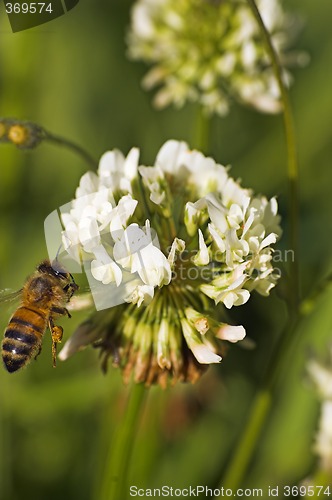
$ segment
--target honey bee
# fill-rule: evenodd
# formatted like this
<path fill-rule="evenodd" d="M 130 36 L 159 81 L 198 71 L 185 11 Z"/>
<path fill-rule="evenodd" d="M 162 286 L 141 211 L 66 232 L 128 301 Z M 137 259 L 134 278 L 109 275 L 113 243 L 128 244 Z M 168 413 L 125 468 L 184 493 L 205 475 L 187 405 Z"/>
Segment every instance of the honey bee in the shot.
<path fill-rule="evenodd" d="M 66 315 L 71 317 L 65 306 L 69 301 L 78 288 L 71 274 L 66 271 L 57 261 L 44 260 L 37 268 L 34 274 L 28 277 L 20 293 L 22 302 L 12 316 L 6 329 L 2 343 L 2 356 L 5 367 L 9 373 L 17 371 L 28 364 L 32 358 L 36 358 L 40 352 L 44 333 L 48 327 L 52 337 L 52 351 L 53 367 L 56 367 L 56 345 L 61 341 L 63 334 L 63 327 L 55 325 L 54 320 L 59 317 Z"/>

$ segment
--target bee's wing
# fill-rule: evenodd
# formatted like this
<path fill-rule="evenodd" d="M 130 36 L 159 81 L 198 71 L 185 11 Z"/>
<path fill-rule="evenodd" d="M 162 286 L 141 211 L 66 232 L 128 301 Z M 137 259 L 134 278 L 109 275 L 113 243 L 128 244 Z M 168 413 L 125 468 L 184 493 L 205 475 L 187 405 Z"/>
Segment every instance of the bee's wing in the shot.
<path fill-rule="evenodd" d="M 0 303 L 10 303 L 16 301 L 20 298 L 22 293 L 22 289 L 12 292 L 7 289 L 0 291 Z"/>

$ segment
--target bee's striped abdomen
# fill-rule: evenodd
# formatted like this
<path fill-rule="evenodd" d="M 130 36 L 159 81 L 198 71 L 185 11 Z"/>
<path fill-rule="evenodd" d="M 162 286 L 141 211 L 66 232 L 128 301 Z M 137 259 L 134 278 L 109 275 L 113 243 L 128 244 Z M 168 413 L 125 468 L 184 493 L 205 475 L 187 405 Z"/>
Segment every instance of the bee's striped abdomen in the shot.
<path fill-rule="evenodd" d="M 42 311 L 21 305 L 13 315 L 7 327 L 2 344 L 2 357 L 7 370 L 10 372 L 14 372 L 26 365 L 30 361 L 32 357 L 36 355 L 40 349 L 43 335 L 46 329 L 47 323 L 47 315 Z"/>

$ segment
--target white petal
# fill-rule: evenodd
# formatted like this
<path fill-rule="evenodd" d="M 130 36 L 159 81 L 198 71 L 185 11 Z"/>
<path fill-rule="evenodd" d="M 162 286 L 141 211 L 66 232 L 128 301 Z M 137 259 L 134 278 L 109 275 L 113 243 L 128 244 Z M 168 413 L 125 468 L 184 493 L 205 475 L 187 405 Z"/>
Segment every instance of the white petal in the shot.
<path fill-rule="evenodd" d="M 280 100 L 275 97 L 271 95 L 264 94 L 255 95 L 253 94 L 252 96 L 245 98 L 246 102 L 254 107 L 260 111 L 273 114 L 279 113 L 283 109 Z"/>
<path fill-rule="evenodd" d="M 171 367 L 171 362 L 169 358 L 169 325 L 167 319 L 162 319 L 158 333 L 157 357 L 158 364 L 161 369 L 165 368 L 169 370 Z"/>
<path fill-rule="evenodd" d="M 266 247 L 271 245 L 272 244 L 276 243 L 277 239 L 277 235 L 273 233 L 271 233 L 271 234 L 264 238 L 260 245 L 260 249 L 262 249 Z"/>
<path fill-rule="evenodd" d="M 100 177 L 103 178 L 107 177 L 111 177 L 115 174 L 123 172 L 123 167 L 125 158 L 121 151 L 114 149 L 113 151 L 109 151 L 103 154 L 100 160 L 99 165 L 98 172 Z"/>
<path fill-rule="evenodd" d="M 215 194 L 211 193 L 205 197 L 206 201 L 207 201 L 208 211 L 211 221 L 214 225 L 220 232 L 221 234 L 225 234 L 229 227 L 226 216 L 227 216 L 227 211 Z"/>
<path fill-rule="evenodd" d="M 222 253 L 224 253 L 226 249 L 225 243 L 218 232 L 214 227 L 213 224 L 208 224 L 208 228 L 212 238 L 218 248 L 218 250 Z"/>
<path fill-rule="evenodd" d="M 87 172 L 81 177 L 79 186 L 76 191 L 75 195 L 77 199 L 88 194 L 94 193 L 98 191 L 99 181 L 98 176 L 93 172 Z"/>
<path fill-rule="evenodd" d="M 97 215 L 97 208 L 94 206 L 90 204 L 89 204 L 85 206 L 82 212 L 80 219 L 80 224 L 83 219 L 96 219 Z"/>
<path fill-rule="evenodd" d="M 197 227 L 203 223 L 204 219 L 208 216 L 204 214 L 207 206 L 206 200 L 203 198 L 193 203 L 188 201 L 185 206 L 184 218 L 184 222 L 186 226 L 187 231 L 190 236 L 192 236 L 197 232 Z"/>
<path fill-rule="evenodd" d="M 130 303 L 137 304 L 137 308 L 141 306 L 143 302 L 147 305 L 150 303 L 154 296 L 154 287 L 147 285 L 143 285 L 141 281 L 137 279 L 138 280 L 131 281 L 126 284 L 126 291 L 125 302 Z"/>
<path fill-rule="evenodd" d="M 101 282 L 105 285 L 115 282 L 118 287 L 122 280 L 122 273 L 119 267 L 114 263 L 107 264 L 103 264 L 96 260 L 91 261 L 91 274 L 96 280 Z"/>
<path fill-rule="evenodd" d="M 76 262 L 80 262 L 80 251 L 81 247 L 78 234 L 78 229 L 77 225 L 73 222 L 69 222 L 66 227 L 66 231 L 62 231 L 62 241 L 64 248 L 68 253 Z"/>
<path fill-rule="evenodd" d="M 156 247 L 151 244 L 139 251 L 139 264 L 136 269 L 143 282 L 148 285 L 155 286 L 159 286 L 170 283 L 171 277 L 171 267 L 165 255 Z"/>
<path fill-rule="evenodd" d="M 199 250 L 198 252 L 193 259 L 193 261 L 195 265 L 200 266 L 206 265 L 210 262 L 209 252 L 205 242 L 204 239 L 202 231 L 200 229 L 198 230 L 199 236 Z"/>
<path fill-rule="evenodd" d="M 211 351 L 208 347 L 203 344 L 194 344 L 190 345 L 189 346 L 198 362 L 202 364 L 206 364 L 219 363 L 222 359 L 220 356 Z"/>
<path fill-rule="evenodd" d="M 254 209 L 250 211 L 250 214 L 243 228 L 242 237 L 244 237 L 250 228 L 254 220 L 255 215 L 255 211 Z"/>
<path fill-rule="evenodd" d="M 225 291 L 219 294 L 215 299 L 216 303 L 223 302 L 226 308 L 230 309 L 234 306 L 237 306 L 242 305 L 248 301 L 250 297 L 250 293 L 249 291 L 245 289 L 240 289 L 242 290 L 229 291 Z"/>
<path fill-rule="evenodd" d="M 148 185 L 164 180 L 164 174 L 162 170 L 159 166 L 152 167 L 140 166 L 138 170 L 140 174 L 143 179 Z"/>
<path fill-rule="evenodd" d="M 121 236 L 123 230 L 126 226 L 130 218 L 133 214 L 138 204 L 138 201 L 134 199 L 129 195 L 126 195 L 121 198 L 118 204 L 111 213 L 110 231 L 112 235 L 113 239 L 118 240 L 120 235 Z"/>
<path fill-rule="evenodd" d="M 145 5 L 144 3 L 137 3 L 133 5 L 132 14 L 132 25 L 134 33 L 140 38 L 144 39 L 148 39 L 154 36 L 155 29 L 150 13 L 150 9 L 149 5 Z"/>
<path fill-rule="evenodd" d="M 181 322 L 183 335 L 189 348 L 193 353 L 198 362 L 204 364 L 218 363 L 223 359 L 212 351 L 203 343 L 202 338 L 197 332 L 189 323 L 186 319 L 182 319 Z"/>
<path fill-rule="evenodd" d="M 235 302 L 237 298 L 236 294 L 232 292 L 228 292 L 230 293 L 222 294 L 216 299 L 216 301 L 217 303 L 221 301 L 222 301 L 227 309 L 231 309 L 234 305 Z"/>
<path fill-rule="evenodd" d="M 185 241 L 177 238 L 175 238 L 172 244 L 171 249 L 168 256 L 168 261 L 172 267 L 174 265 L 175 259 L 177 253 L 180 254 L 185 251 Z"/>
<path fill-rule="evenodd" d="M 64 361 L 77 352 L 83 350 L 89 345 L 98 340 L 100 334 L 98 329 L 91 329 L 91 324 L 87 322 L 79 326 L 74 333 L 65 344 L 57 357 L 62 361 Z"/>
<path fill-rule="evenodd" d="M 323 398 L 328 398 L 332 399 L 332 371 L 323 366 L 315 361 L 310 361 L 308 366 L 308 370 L 319 392 Z"/>
<path fill-rule="evenodd" d="M 188 146 L 185 142 L 181 142 L 174 140 L 169 140 L 160 149 L 156 158 L 155 165 L 159 166 L 164 172 L 167 172 L 172 174 L 176 174 L 179 166 L 179 157 L 184 151 L 188 150 Z"/>
<path fill-rule="evenodd" d="M 87 252 L 91 252 L 95 247 L 99 245 L 100 241 L 100 236 L 97 222 L 94 218 L 87 217 L 80 220 L 79 225 L 79 238 L 84 250 Z"/>
<path fill-rule="evenodd" d="M 114 254 L 115 261 L 121 261 L 122 259 L 135 254 L 151 243 L 151 239 L 147 235 L 136 223 L 132 223 L 124 230 L 120 230 L 118 234 L 111 234 L 116 239 L 116 243 L 113 250 Z"/>
<path fill-rule="evenodd" d="M 132 148 L 128 154 L 125 160 L 124 165 L 124 176 L 131 181 L 132 180 L 136 177 L 137 177 L 138 164 L 139 158 L 139 149 L 137 148 Z"/>
<path fill-rule="evenodd" d="M 330 472 L 332 469 L 332 400 L 325 400 L 322 405 L 321 409 L 321 413 L 319 421 L 319 428 L 314 445 L 314 450 L 320 459 L 320 469 L 326 471 L 330 478 L 331 475 Z"/>
<path fill-rule="evenodd" d="M 164 192 L 159 193 L 153 192 L 150 195 L 150 200 L 157 205 L 161 205 L 164 201 L 166 197 L 166 193 Z"/>
<path fill-rule="evenodd" d="M 217 338 L 221 339 L 222 340 L 226 340 L 233 343 L 243 340 L 246 334 L 246 332 L 243 326 L 239 325 L 240 326 L 234 326 L 225 324 L 220 328 L 219 328 L 215 334 Z"/>
<path fill-rule="evenodd" d="M 158 166 L 154 167 L 150 167 L 140 166 L 139 168 L 139 172 L 143 180 L 145 186 L 149 189 L 150 193 L 150 200 L 159 205 L 164 201 L 166 194 L 163 187 L 164 179 L 164 174 L 162 170 Z"/>

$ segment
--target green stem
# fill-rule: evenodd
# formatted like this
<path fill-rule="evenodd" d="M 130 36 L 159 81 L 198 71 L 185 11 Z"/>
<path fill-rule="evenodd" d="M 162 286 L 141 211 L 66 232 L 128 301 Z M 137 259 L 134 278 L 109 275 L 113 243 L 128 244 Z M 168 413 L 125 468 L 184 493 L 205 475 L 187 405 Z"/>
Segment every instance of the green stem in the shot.
<path fill-rule="evenodd" d="M 223 480 L 220 486 L 232 488 L 236 488 L 241 482 L 245 474 L 256 446 L 257 441 L 260 435 L 272 404 L 272 395 L 276 389 L 277 385 L 281 383 L 280 376 L 284 371 L 279 369 L 284 366 L 290 366 L 292 357 L 297 346 L 297 331 L 301 333 L 301 322 L 314 311 L 316 302 L 327 292 L 332 285 L 332 275 L 328 275 L 307 298 L 306 297 L 300 305 L 300 311 L 295 322 L 292 325 L 288 322 L 280 337 L 280 341 L 274 354 L 274 358 L 269 365 L 266 377 L 263 377 L 264 382 L 261 388 L 257 393 L 253 402 L 247 422 L 231 461 L 223 477 Z M 325 484 L 321 483 L 316 482 L 316 484 Z"/>
<path fill-rule="evenodd" d="M 318 486 L 323 486 L 324 488 L 328 486 L 331 486 L 331 471 L 329 470 L 318 470 L 312 477 L 310 482 L 311 484 L 320 487 Z"/>
<path fill-rule="evenodd" d="M 223 476 L 220 486 L 236 489 L 242 482 L 245 475 L 263 428 L 271 408 L 272 400 L 272 395 L 268 383 L 268 387 L 264 386 L 257 393 L 252 404 L 244 429 L 239 438 L 238 443 L 233 454 L 230 462 Z"/>
<path fill-rule="evenodd" d="M 210 123 L 211 119 L 204 111 L 200 105 L 198 111 L 197 120 L 196 120 L 194 132 L 194 147 L 206 154 L 208 153 L 210 140 L 209 142 Z"/>
<path fill-rule="evenodd" d="M 2 401 L 0 417 L 0 498 L 11 498 L 12 494 L 12 480 L 13 474 L 11 468 L 12 461 L 10 441 L 12 437 L 11 433 L 10 422 L 11 422 L 10 415 L 7 408 L 7 400 L 9 400 L 7 387 L 3 387 L 2 383 L 1 392 L 1 401 Z"/>
<path fill-rule="evenodd" d="M 243 431 L 239 438 L 237 446 L 221 482 L 221 486 L 235 489 L 241 484 L 249 465 L 256 447 L 257 443 L 270 411 L 274 392 L 279 381 L 278 377 L 280 368 L 283 363 L 290 365 L 289 358 L 297 344 L 295 334 L 297 329 L 300 331 L 299 325 L 304 316 L 311 311 L 308 310 L 298 315 L 297 320 L 292 325 L 288 322 L 280 337 L 273 360 L 269 365 L 267 373 L 263 378 L 263 382 L 254 399 Z M 288 343 L 288 350 L 285 352 L 285 344 Z"/>
<path fill-rule="evenodd" d="M 268 391 L 262 391 L 257 394 L 248 423 L 241 437 L 241 445 L 236 450 L 233 456 L 232 461 L 226 473 L 220 486 L 226 488 L 235 489 L 242 481 L 244 471 L 245 471 L 250 460 L 252 451 L 255 447 L 257 439 L 259 438 L 262 426 L 271 407 L 271 396 Z"/>
<path fill-rule="evenodd" d="M 139 418 L 142 412 L 143 404 L 147 391 L 143 384 L 136 384 L 132 386 L 127 405 L 126 413 L 118 431 L 110 444 L 109 451 L 105 463 L 104 474 L 101 483 L 100 493 L 97 500 L 117 500 L 128 496 L 126 491 L 128 475 L 132 450 L 139 423 Z"/>
<path fill-rule="evenodd" d="M 331 470 L 317 470 L 314 474 L 309 477 L 308 486 L 310 486 L 310 491 L 308 487 L 306 496 L 300 495 L 303 499 L 322 498 L 330 496 L 331 492 Z"/>
<path fill-rule="evenodd" d="M 79 155 L 89 166 L 95 170 L 98 164 L 98 163 L 85 149 L 73 142 L 67 139 L 53 134 L 43 129 L 43 139 L 48 141 L 56 145 L 62 146 L 67 148 L 73 151 L 74 153 Z"/>
<path fill-rule="evenodd" d="M 270 37 L 254 0 L 247 0 L 261 30 L 271 61 L 280 92 L 283 108 L 284 125 L 287 145 L 289 197 L 290 225 L 290 244 L 294 253 L 290 268 L 289 320 L 279 339 L 273 359 L 268 368 L 264 381 L 253 402 L 248 420 L 223 479 L 221 486 L 235 488 L 241 484 L 251 460 L 271 408 L 273 394 L 276 386 L 280 369 L 284 360 L 285 347 L 291 348 L 290 344 L 294 347 L 295 339 L 295 331 L 301 317 L 299 313 L 300 293 L 298 259 L 298 217 L 299 213 L 298 200 L 298 169 L 297 152 L 292 111 L 289 96 L 283 78 L 283 71 Z"/>
<path fill-rule="evenodd" d="M 247 0 L 259 26 L 271 61 L 275 77 L 279 87 L 283 109 L 283 117 L 287 150 L 288 166 L 287 170 L 289 190 L 290 237 L 290 246 L 294 253 L 293 259 L 290 264 L 290 308 L 291 314 L 295 317 L 297 312 L 300 299 L 298 256 L 298 241 L 299 229 L 298 225 L 299 215 L 299 205 L 298 182 L 299 173 L 297 151 L 295 133 L 293 115 L 288 91 L 283 78 L 283 69 L 281 65 L 276 51 L 272 43 L 271 36 L 266 28 L 256 4 L 254 0 Z"/>

